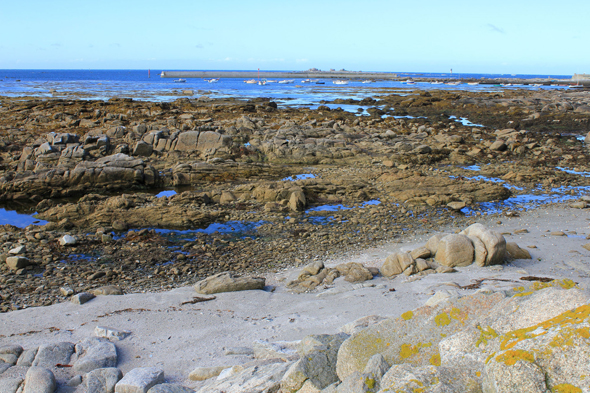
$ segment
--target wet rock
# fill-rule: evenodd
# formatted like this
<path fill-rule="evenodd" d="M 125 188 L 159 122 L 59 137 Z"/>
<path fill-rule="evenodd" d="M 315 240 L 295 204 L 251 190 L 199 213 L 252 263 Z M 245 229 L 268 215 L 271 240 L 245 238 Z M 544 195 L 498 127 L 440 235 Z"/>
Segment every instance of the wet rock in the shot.
<path fill-rule="evenodd" d="M 265 285 L 265 279 L 260 277 L 242 277 L 229 272 L 222 272 L 198 282 L 193 286 L 198 293 L 207 294 L 238 291 L 263 289 Z"/>

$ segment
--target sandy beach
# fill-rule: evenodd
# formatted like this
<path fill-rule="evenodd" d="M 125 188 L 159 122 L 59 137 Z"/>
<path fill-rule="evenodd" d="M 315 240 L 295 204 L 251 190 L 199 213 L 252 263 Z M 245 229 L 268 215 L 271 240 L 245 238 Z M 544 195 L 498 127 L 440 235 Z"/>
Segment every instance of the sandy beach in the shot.
<path fill-rule="evenodd" d="M 333 334 L 346 324 L 369 315 L 393 317 L 420 306 L 438 290 L 457 291 L 459 295 L 473 293 L 477 289 L 460 289 L 481 279 L 481 287 L 497 291 L 527 284 L 520 277 L 535 276 L 572 279 L 587 291 L 590 281 L 590 252 L 581 246 L 588 243 L 590 217 L 586 211 L 563 206 L 551 206 L 520 213 L 520 217 L 488 216 L 475 220 L 504 235 L 507 241 L 514 241 L 531 252 L 532 260 L 514 260 L 502 266 L 457 268 L 458 272 L 449 274 L 432 274 L 419 279 L 410 279 L 403 275 L 390 279 L 379 276 L 365 283 L 351 284 L 340 278 L 332 286 L 319 288 L 310 293 L 292 294 L 285 289 L 286 282 L 296 277 L 300 268 L 267 275 L 267 290 L 248 291 L 216 294 L 214 300 L 185 304 L 200 295 L 191 286 L 160 293 L 127 294 L 122 296 L 100 296 L 81 306 L 66 302 L 46 307 L 38 307 L 0 314 L 0 346 L 17 343 L 26 349 L 46 343 L 64 341 L 75 342 L 93 336 L 96 325 L 131 331 L 130 337 L 116 343 L 119 360 L 118 366 L 124 373 L 136 367 L 153 366 L 163 368 L 167 381 L 197 389 L 204 383 L 188 380 L 188 374 L 197 367 L 230 366 L 246 363 L 254 359 L 249 355 L 225 355 L 232 352 L 240 352 L 239 347 L 251 348 L 257 340 L 274 342 L 299 340 L 310 334 Z M 378 268 L 390 253 L 397 250 L 410 250 L 425 243 L 432 233 L 409 238 L 377 248 L 362 250 L 343 259 L 324 261 L 327 266 L 353 261 Z M 69 375 L 64 370 L 63 375 L 57 375 L 58 382 L 65 383 Z M 441 232 L 453 232 L 462 228 L 441 228 Z M 514 234 L 525 228 L 529 233 Z M 551 234 L 562 230 L 565 236 Z M 65 393 L 74 388 L 61 387 Z"/>

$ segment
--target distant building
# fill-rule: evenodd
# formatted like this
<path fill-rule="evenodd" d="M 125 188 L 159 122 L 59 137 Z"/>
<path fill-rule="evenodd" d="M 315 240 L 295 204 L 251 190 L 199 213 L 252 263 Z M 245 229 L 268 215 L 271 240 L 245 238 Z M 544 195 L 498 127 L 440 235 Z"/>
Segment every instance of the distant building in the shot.
<path fill-rule="evenodd" d="M 310 72 L 319 72 L 322 70 L 315 68 L 311 68 L 307 71 Z"/>
<path fill-rule="evenodd" d="M 335 72 L 335 69 L 331 68 L 333 69 L 330 69 L 330 72 Z"/>

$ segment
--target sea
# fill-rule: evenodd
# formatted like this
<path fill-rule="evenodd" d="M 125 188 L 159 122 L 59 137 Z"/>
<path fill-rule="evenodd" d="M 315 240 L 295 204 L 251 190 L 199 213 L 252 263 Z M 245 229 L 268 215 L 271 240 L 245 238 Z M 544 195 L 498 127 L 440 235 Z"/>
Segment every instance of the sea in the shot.
<path fill-rule="evenodd" d="M 292 83 L 280 84 L 280 78 L 273 78 L 275 83 L 268 82 L 264 85 L 244 83 L 244 78 L 221 78 L 216 84 L 200 78 L 187 78 L 184 82 L 180 83 L 171 78 L 160 78 L 161 70 L 82 70 L 0 69 L 0 96 L 12 97 L 59 98 L 67 99 L 106 100 L 113 98 L 129 98 L 142 101 L 173 101 L 179 98 L 193 98 L 206 95 L 212 98 L 226 98 L 231 97 L 245 100 L 263 97 L 273 99 L 279 106 L 301 106 L 312 107 L 337 99 L 360 99 L 389 92 L 399 94 L 418 89 L 439 89 L 477 91 L 498 91 L 506 89 L 563 89 L 568 87 L 558 85 L 572 79 L 572 75 L 473 74 L 391 72 L 402 79 L 419 78 L 430 78 L 459 81 L 463 79 L 479 80 L 492 79 L 513 79 L 519 82 L 523 79 L 542 79 L 553 84 L 546 86 L 518 85 L 506 86 L 496 86 L 488 84 L 470 85 L 463 83 L 459 85 L 434 84 L 417 81 L 413 86 L 401 81 L 374 80 L 369 83 L 351 79 L 347 85 L 334 85 L 332 79 L 320 79 L 316 82 L 309 83 L 302 79 L 292 79 Z"/>

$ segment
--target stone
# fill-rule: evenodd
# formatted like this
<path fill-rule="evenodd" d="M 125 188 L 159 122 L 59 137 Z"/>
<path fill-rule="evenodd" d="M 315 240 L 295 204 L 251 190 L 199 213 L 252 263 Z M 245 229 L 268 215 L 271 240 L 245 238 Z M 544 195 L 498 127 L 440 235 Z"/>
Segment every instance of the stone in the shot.
<path fill-rule="evenodd" d="M 507 148 L 508 147 L 505 142 L 501 140 L 496 140 L 489 148 L 490 150 L 499 151 L 505 151 Z"/>
<path fill-rule="evenodd" d="M 23 381 L 23 379 L 21 378 L 10 377 L 8 378 L 0 378 L 0 392 L 7 393 L 17 393 L 17 392 Z"/>
<path fill-rule="evenodd" d="M 439 242 L 435 257 L 436 262 L 442 265 L 450 267 L 467 266 L 473 263 L 474 257 L 474 249 L 473 244 L 467 236 L 458 234 L 452 234 L 444 237 Z"/>
<path fill-rule="evenodd" d="M 147 393 L 150 388 L 156 385 L 164 382 L 164 373 L 161 369 L 153 367 L 144 367 L 140 368 L 136 368 L 129 371 L 115 386 L 115 393 Z"/>
<path fill-rule="evenodd" d="M 587 244 L 582 245 L 583 248 L 589 251 L 590 251 L 590 243 L 585 243 Z"/>
<path fill-rule="evenodd" d="M 503 263 L 506 252 L 506 242 L 504 237 L 497 232 L 487 228 L 481 224 L 477 223 L 471 225 L 459 233 L 471 237 L 475 237 L 482 241 L 486 248 L 487 254 L 485 262 L 485 266 L 494 265 Z"/>
<path fill-rule="evenodd" d="M 464 202 L 454 201 L 456 202 L 449 202 L 447 205 L 450 209 L 458 211 L 466 207 L 466 203 Z"/>
<path fill-rule="evenodd" d="M 380 269 L 381 274 L 386 277 L 391 277 L 402 273 L 410 266 L 414 264 L 414 261 L 410 253 L 401 252 L 397 252 L 387 257 L 384 263 Z"/>
<path fill-rule="evenodd" d="M 550 235 L 555 236 L 567 236 L 565 232 L 561 231 L 554 231 L 550 233 Z"/>
<path fill-rule="evenodd" d="M 486 294 L 477 293 L 472 295 L 438 304 L 434 307 L 424 306 L 403 314 L 398 318 L 389 318 L 368 327 L 354 334 L 342 343 L 339 350 L 337 360 L 337 374 L 342 381 L 354 372 L 363 372 L 370 358 L 374 355 L 380 353 L 388 364 L 410 363 L 417 366 L 440 365 L 440 356 L 438 348 L 438 344 L 443 338 L 462 330 L 473 321 L 493 308 L 505 295 L 501 293 Z"/>
<path fill-rule="evenodd" d="M 356 262 L 349 262 L 349 263 L 337 265 L 336 268 L 342 276 L 345 276 L 345 280 L 351 283 L 368 281 L 373 279 L 373 274 L 365 267 L 361 264 Z"/>
<path fill-rule="evenodd" d="M 81 293 L 74 295 L 70 298 L 70 301 L 75 304 L 81 305 L 95 298 L 95 295 L 91 293 L 85 292 L 81 292 Z"/>
<path fill-rule="evenodd" d="M 410 364 L 394 364 L 382 378 L 380 383 L 381 391 L 402 392 L 417 392 L 421 391 L 448 393 L 459 392 L 451 388 L 442 382 L 437 369 L 435 366 L 431 366 L 415 367 Z M 472 392 L 475 390 L 459 390 L 463 392 Z"/>
<path fill-rule="evenodd" d="M 280 382 L 287 369 L 292 363 L 279 362 L 281 363 L 274 363 L 249 367 L 239 372 L 218 380 L 201 388 L 198 393 L 234 393 L 257 392 L 277 392 L 280 387 Z"/>
<path fill-rule="evenodd" d="M 299 190 L 291 193 L 288 205 L 291 211 L 304 211 L 307 204 L 306 198 L 304 192 Z"/>
<path fill-rule="evenodd" d="M 29 368 L 25 376 L 23 393 L 54 393 L 56 388 L 56 383 L 54 374 L 47 368 L 34 366 L 34 367 Z"/>
<path fill-rule="evenodd" d="M 34 367 L 41 367 L 52 368 L 59 364 L 67 365 L 70 361 L 70 358 L 74 352 L 75 348 L 75 344 L 68 342 L 57 342 L 59 343 L 45 344 L 40 345 L 32 365 Z"/>
<path fill-rule="evenodd" d="M 120 330 L 108 327 L 102 326 L 96 326 L 94 332 L 95 336 L 112 340 L 122 340 L 128 337 L 132 333 L 127 330 Z"/>
<path fill-rule="evenodd" d="M 578 202 L 573 202 L 569 205 L 571 208 L 584 209 L 588 207 L 588 203 L 584 201 L 576 201 Z"/>
<path fill-rule="evenodd" d="M 16 356 L 17 358 L 22 354 L 23 350 L 22 346 L 14 344 L 8 344 L 10 345 L 5 345 L 1 347 L 0 348 L 0 355 L 5 354 L 10 354 Z"/>
<path fill-rule="evenodd" d="M 72 288 L 68 287 L 60 287 L 59 290 L 62 296 L 64 296 L 68 297 L 74 294 L 74 292 Z"/>
<path fill-rule="evenodd" d="M 212 294 L 216 293 L 249 290 L 260 290 L 265 288 L 265 278 L 259 277 L 244 277 L 238 276 L 230 272 L 222 272 L 195 283 L 194 287 L 197 292 L 203 294 Z"/>
<path fill-rule="evenodd" d="M 370 316 L 363 317 L 356 320 L 348 323 L 340 328 L 339 331 L 350 335 L 354 334 L 367 327 L 375 324 L 387 318 L 377 315 L 368 315 Z"/>
<path fill-rule="evenodd" d="M 21 245 L 11 249 L 10 249 L 8 253 L 14 255 L 22 254 L 26 252 L 26 246 L 22 245 Z"/>
<path fill-rule="evenodd" d="M 486 261 L 488 254 L 487 250 L 484 243 L 477 237 L 473 236 L 467 236 L 471 242 L 473 246 L 474 250 L 474 258 L 473 263 L 477 266 L 482 267 L 486 266 Z"/>
<path fill-rule="evenodd" d="M 80 373 L 86 373 L 99 368 L 111 368 L 117 366 L 117 353 L 115 345 L 107 340 L 102 338 L 88 338 L 78 343 L 77 343 L 75 347 L 77 358 L 73 366 L 73 371 Z"/>
<path fill-rule="evenodd" d="M 190 380 L 198 381 L 202 381 L 216 377 L 227 367 L 223 366 L 217 367 L 199 367 L 193 370 L 189 375 Z"/>
<path fill-rule="evenodd" d="M 138 141 L 134 146 L 132 155 L 134 156 L 138 156 L 149 157 L 153 152 L 153 146 L 143 141 Z"/>
<path fill-rule="evenodd" d="M 167 383 L 163 383 L 165 384 L 160 384 L 156 385 L 149 390 L 148 393 L 194 393 L 195 391 L 194 390 L 180 385 Z"/>
<path fill-rule="evenodd" d="M 18 356 L 14 355 L 16 354 L 6 353 L 0 353 L 0 362 L 7 363 L 5 364 L 15 365 L 18 359 Z"/>
<path fill-rule="evenodd" d="M 92 293 L 96 296 L 109 296 L 113 295 L 114 296 L 123 295 L 123 293 L 122 289 L 118 286 L 113 285 L 109 285 L 107 286 L 103 286 L 92 290 Z"/>
<path fill-rule="evenodd" d="M 343 333 L 335 335 L 315 335 L 302 339 L 302 348 L 300 351 L 301 358 L 290 366 L 281 381 L 281 391 L 288 392 L 295 392 L 300 391 L 305 382 L 319 390 L 323 389 L 333 383 L 338 381 L 338 377 L 335 369 L 338 350 L 343 341 L 349 336 Z"/>
<path fill-rule="evenodd" d="M 291 360 L 297 356 L 297 349 L 296 349 L 298 342 L 289 342 L 285 341 L 271 342 L 263 340 L 258 340 L 253 343 L 254 358 L 259 359 L 276 359 Z"/>
<path fill-rule="evenodd" d="M 187 131 L 179 134 L 177 140 L 175 148 L 177 150 L 187 152 L 196 151 L 197 148 L 197 144 L 200 132 L 198 131 Z"/>
<path fill-rule="evenodd" d="M 59 240 L 60 245 L 63 246 L 72 246 L 77 244 L 77 240 L 74 236 L 68 235 L 63 235 Z"/>
<path fill-rule="evenodd" d="M 237 199 L 233 193 L 229 191 L 223 191 L 221 195 L 219 203 L 222 204 L 226 204 L 233 203 L 237 201 Z"/>
<path fill-rule="evenodd" d="M 453 301 L 457 300 L 460 296 L 457 291 L 453 290 L 439 290 L 431 297 L 426 301 L 424 305 L 431 307 L 435 307 L 440 304 L 447 301 Z"/>
<path fill-rule="evenodd" d="M 430 250 L 426 246 L 422 246 L 411 251 L 410 255 L 411 255 L 413 259 L 423 259 L 430 258 L 432 254 Z"/>
<path fill-rule="evenodd" d="M 116 384 L 123 376 L 121 371 L 116 368 L 100 368 L 91 371 L 85 375 L 84 380 L 86 384 L 87 392 L 85 393 L 114 393 Z"/>
<path fill-rule="evenodd" d="M 520 248 L 517 243 L 513 242 L 507 242 L 506 245 L 506 250 L 507 256 L 511 259 L 532 259 L 530 252 L 528 250 Z"/>
<path fill-rule="evenodd" d="M 126 222 L 119 220 L 114 220 L 111 225 L 114 231 L 121 232 L 123 232 L 127 230 L 128 229 L 128 225 Z"/>
<path fill-rule="evenodd" d="M 38 348 L 34 348 L 32 349 L 24 350 L 22 354 L 19 357 L 16 365 L 19 366 L 26 367 L 30 367 L 35 359 L 36 355 L 38 351 Z"/>
<path fill-rule="evenodd" d="M 325 267 L 323 262 L 321 261 L 316 261 L 304 266 L 302 273 L 306 273 L 313 276 L 318 274 Z"/>
<path fill-rule="evenodd" d="M 438 248 L 438 245 L 441 239 L 447 235 L 448 234 L 441 233 L 443 234 L 437 234 L 433 236 L 429 239 L 425 245 L 426 248 L 431 251 L 431 256 L 435 255 Z"/>
<path fill-rule="evenodd" d="M 6 258 L 6 263 L 9 269 L 14 270 L 18 270 L 26 267 L 29 266 L 29 259 L 25 257 L 19 256 L 11 256 Z"/>

